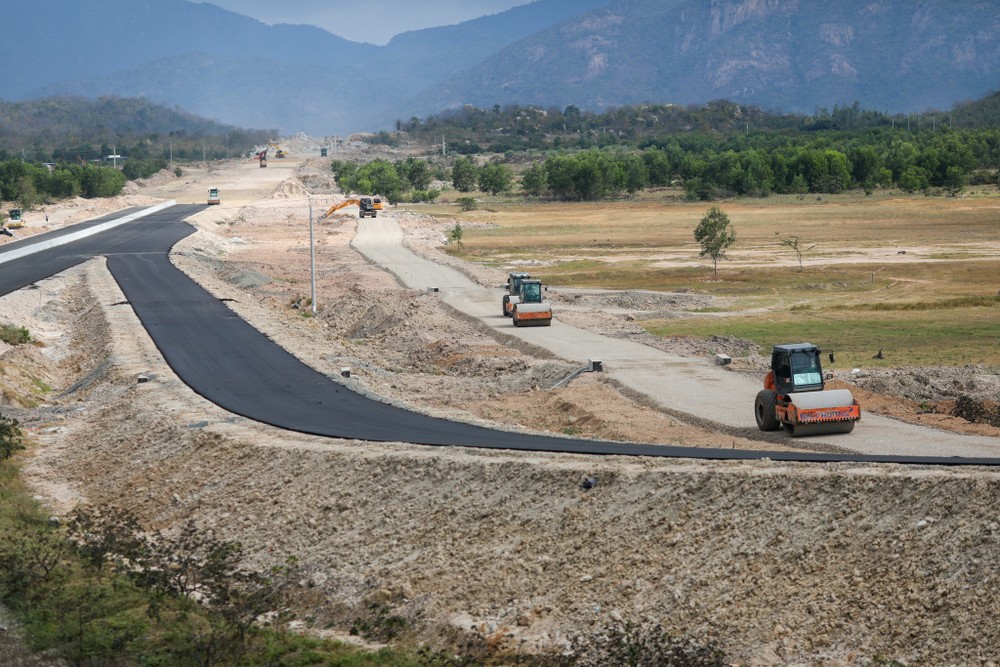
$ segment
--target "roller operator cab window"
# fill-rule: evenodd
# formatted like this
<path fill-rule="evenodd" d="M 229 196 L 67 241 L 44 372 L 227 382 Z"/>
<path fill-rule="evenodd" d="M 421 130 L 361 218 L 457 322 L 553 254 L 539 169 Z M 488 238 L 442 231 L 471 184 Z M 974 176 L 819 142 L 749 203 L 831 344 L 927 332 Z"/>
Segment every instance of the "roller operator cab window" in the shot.
<path fill-rule="evenodd" d="M 818 385 L 822 383 L 822 374 L 816 354 L 800 351 L 796 351 L 791 353 L 791 367 L 793 384 L 797 387 L 802 387 L 810 385 Z"/>
<path fill-rule="evenodd" d="M 522 285 L 524 296 L 524 301 L 529 303 L 541 301 L 541 285 L 534 283 L 528 283 Z"/>

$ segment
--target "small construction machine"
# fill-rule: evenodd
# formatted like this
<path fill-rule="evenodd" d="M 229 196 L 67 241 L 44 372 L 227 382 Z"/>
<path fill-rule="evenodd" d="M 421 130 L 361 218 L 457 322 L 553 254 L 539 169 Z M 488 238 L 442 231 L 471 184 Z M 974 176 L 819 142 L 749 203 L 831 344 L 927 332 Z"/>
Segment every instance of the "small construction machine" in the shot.
<path fill-rule="evenodd" d="M 342 202 L 335 204 L 328 209 L 320 219 L 323 220 L 329 217 L 336 211 L 351 205 L 357 205 L 359 208 L 359 218 L 364 218 L 369 216 L 373 218 L 377 217 L 377 210 L 375 209 L 372 197 L 360 197 L 348 199 Z"/>
<path fill-rule="evenodd" d="M 220 192 L 218 188 L 209 188 L 208 194 L 207 205 L 217 205 L 221 204 L 221 199 Z"/>
<path fill-rule="evenodd" d="M 550 304 L 543 300 L 542 282 L 537 279 L 521 279 L 519 297 L 511 307 L 511 315 L 514 326 L 518 327 L 525 326 L 550 326 L 552 322 L 552 309 Z"/>
<path fill-rule="evenodd" d="M 377 211 L 383 210 L 383 201 L 380 195 L 377 194 L 372 197 L 373 209 Z"/>
<path fill-rule="evenodd" d="M 14 208 L 9 210 L 9 219 L 6 225 L 7 229 L 19 229 L 25 227 L 25 222 L 22 217 L 22 210 L 19 208 Z"/>
<path fill-rule="evenodd" d="M 764 389 L 757 394 L 754 407 L 757 426 L 763 431 L 775 431 L 783 428 L 792 437 L 851 432 L 861 417 L 860 406 L 848 389 L 826 390 L 820 359 L 820 349 L 809 343 L 775 345 L 772 352 L 771 368 L 764 380 Z"/>
<path fill-rule="evenodd" d="M 502 305 L 503 315 L 509 317 L 512 315 L 512 307 L 515 302 L 520 299 L 520 287 L 523 280 L 530 278 L 529 273 L 517 272 L 510 272 L 506 286 L 506 292 L 503 296 L 502 301 Z"/>
<path fill-rule="evenodd" d="M 268 149 L 266 148 L 259 152 L 254 155 L 254 159 L 259 161 L 259 166 L 262 168 L 267 168 L 267 157 Z"/>

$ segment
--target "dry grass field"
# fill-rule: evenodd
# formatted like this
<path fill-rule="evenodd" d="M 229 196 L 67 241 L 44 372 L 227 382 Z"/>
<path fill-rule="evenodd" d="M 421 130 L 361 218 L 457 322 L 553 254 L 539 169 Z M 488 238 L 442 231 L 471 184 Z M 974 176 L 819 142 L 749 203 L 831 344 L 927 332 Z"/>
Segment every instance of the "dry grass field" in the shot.
<path fill-rule="evenodd" d="M 981 189 L 958 198 L 877 194 L 783 196 L 715 202 L 684 202 L 672 191 L 652 192 L 630 201 L 586 203 L 538 203 L 518 201 L 481 201 L 480 209 L 457 216 L 463 225 L 463 258 L 513 270 L 528 270 L 552 286 L 693 292 L 713 297 L 712 306 L 641 324 L 654 333 L 704 336 L 721 333 L 747 338 L 765 347 L 777 341 L 807 340 L 838 352 L 841 365 L 867 363 L 880 348 L 886 351 L 876 366 L 1000 364 L 1000 195 Z M 730 218 L 738 239 L 714 276 L 710 259 L 701 258 L 692 232 L 712 204 L 720 207 Z M 455 217 L 455 206 L 442 203 L 424 210 Z M 802 262 L 794 250 L 781 242 L 798 238 Z"/>

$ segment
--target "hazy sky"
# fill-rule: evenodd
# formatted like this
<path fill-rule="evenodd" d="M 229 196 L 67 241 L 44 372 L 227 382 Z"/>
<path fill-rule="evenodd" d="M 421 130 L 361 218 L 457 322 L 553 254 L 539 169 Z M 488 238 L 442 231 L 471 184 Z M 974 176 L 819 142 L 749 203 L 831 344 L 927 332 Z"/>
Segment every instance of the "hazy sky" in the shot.
<path fill-rule="evenodd" d="M 384 44 L 398 33 L 430 27 L 454 24 L 488 14 L 494 14 L 519 5 L 528 4 L 533 0 L 206 0 L 222 8 L 254 18 L 268 24 L 281 23 L 316 25 L 332 33 L 353 41 Z"/>

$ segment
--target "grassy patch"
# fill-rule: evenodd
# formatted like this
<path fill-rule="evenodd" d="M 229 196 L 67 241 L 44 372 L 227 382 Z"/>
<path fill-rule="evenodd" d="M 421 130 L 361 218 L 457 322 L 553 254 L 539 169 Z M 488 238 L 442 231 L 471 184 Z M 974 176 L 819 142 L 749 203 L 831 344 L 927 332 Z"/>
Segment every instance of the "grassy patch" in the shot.
<path fill-rule="evenodd" d="M 0 341 L 14 346 L 24 344 L 31 342 L 30 332 L 24 327 L 11 324 L 0 325 Z"/>
<path fill-rule="evenodd" d="M 1000 365 L 1000 330 L 995 307 L 970 307 L 957 309 L 905 310 L 860 310 L 814 309 L 728 317 L 695 317 L 642 323 L 647 330 L 659 336 L 680 335 L 707 336 L 723 334 L 749 339 L 767 350 L 776 343 L 810 342 L 828 351 L 836 351 L 836 368 L 982 364 L 993 366 Z M 885 358 L 878 360 L 871 358 L 881 349 Z"/>

